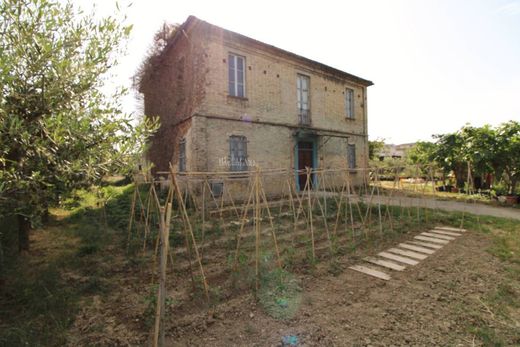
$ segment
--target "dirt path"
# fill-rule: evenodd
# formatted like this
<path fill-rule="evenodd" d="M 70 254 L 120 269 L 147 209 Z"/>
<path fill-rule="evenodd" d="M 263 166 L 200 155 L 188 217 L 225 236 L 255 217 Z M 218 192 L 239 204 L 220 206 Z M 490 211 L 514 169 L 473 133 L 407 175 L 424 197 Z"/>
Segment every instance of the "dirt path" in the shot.
<path fill-rule="evenodd" d="M 476 335 L 480 328 L 499 331 L 501 322 L 485 303 L 486 298 L 492 297 L 507 276 L 503 263 L 486 251 L 492 244 L 486 235 L 468 232 L 416 266 L 392 274 L 392 280 L 386 282 L 346 269 L 367 254 L 374 254 L 388 245 L 384 243 L 357 253 L 353 256 L 340 258 L 341 272 L 335 277 L 329 273 L 326 264 L 321 263 L 312 275 L 301 275 L 303 300 L 294 318 L 284 321 L 276 320 L 265 314 L 250 295 L 239 297 L 223 305 L 219 305 L 211 315 L 173 322 L 175 328 L 169 332 L 169 343 L 174 346 L 281 346 L 282 336 L 293 335 L 298 339 L 298 346 L 428 346 L 439 345 L 460 346 L 483 345 L 482 335 Z M 520 344 L 520 326 L 519 322 L 516 327 L 509 326 L 505 331 L 506 346 Z M 410 239 L 413 235 L 405 235 L 399 241 Z"/>
<path fill-rule="evenodd" d="M 416 207 L 416 206 L 449 211 L 456 211 L 470 213 L 477 215 L 483 215 L 520 220 L 520 209 L 516 209 L 507 207 L 500 207 L 490 206 L 478 203 L 468 203 L 464 202 L 440 200 L 429 198 L 402 197 L 374 196 L 371 202 L 399 206 Z"/>

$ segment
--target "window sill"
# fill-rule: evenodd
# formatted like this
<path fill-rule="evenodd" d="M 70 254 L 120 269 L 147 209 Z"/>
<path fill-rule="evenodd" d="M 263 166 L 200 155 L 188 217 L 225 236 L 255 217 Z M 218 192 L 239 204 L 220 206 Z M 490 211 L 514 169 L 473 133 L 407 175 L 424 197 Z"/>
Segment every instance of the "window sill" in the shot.
<path fill-rule="evenodd" d="M 230 171 L 229 170 L 230 174 L 228 177 L 228 178 L 233 179 L 240 179 L 249 178 L 250 175 L 248 171 Z"/>
<path fill-rule="evenodd" d="M 346 117 L 344 118 L 348 121 L 355 121 L 358 119 L 356 118 L 350 117 Z"/>
<path fill-rule="evenodd" d="M 247 101 L 250 100 L 246 97 L 242 97 L 230 95 L 227 95 L 227 98 L 232 100 L 241 101 Z"/>

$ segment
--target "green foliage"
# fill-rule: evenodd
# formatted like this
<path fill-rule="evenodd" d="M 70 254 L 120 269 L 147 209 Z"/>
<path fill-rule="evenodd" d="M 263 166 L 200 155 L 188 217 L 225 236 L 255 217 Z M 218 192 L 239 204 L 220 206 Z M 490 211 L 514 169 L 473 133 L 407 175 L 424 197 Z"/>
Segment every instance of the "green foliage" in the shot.
<path fill-rule="evenodd" d="M 431 147 L 432 151 L 426 157 L 435 160 L 445 173 L 453 171 L 457 179 L 457 187 L 463 187 L 467 174 L 467 163 L 470 163 L 473 174 L 480 175 L 491 173 L 498 179 L 502 178 L 508 194 L 514 194 L 520 177 L 520 123 L 515 121 L 509 121 L 494 128 L 488 125 L 480 127 L 465 126 L 455 133 L 434 136 L 437 140 L 436 144 Z"/>
<path fill-rule="evenodd" d="M 152 327 L 155 321 L 155 315 L 157 307 L 157 301 L 158 285 L 151 285 L 149 292 L 143 299 L 146 306 L 145 310 L 143 314 L 143 320 L 145 324 L 148 328 Z M 166 296 L 165 301 L 165 306 L 166 310 L 172 307 L 175 303 L 174 299 L 170 296 Z"/>
<path fill-rule="evenodd" d="M 508 193 L 514 194 L 519 180 L 520 180 L 520 122 L 511 121 L 501 125 L 496 131 L 497 137 L 501 141 L 498 141 L 496 156 L 496 160 L 495 162 L 498 168 L 498 172 L 502 171 L 505 179 L 505 182 L 508 188 Z"/>
<path fill-rule="evenodd" d="M 302 290 L 296 278 L 288 271 L 277 269 L 262 272 L 260 286 L 258 294 L 258 298 L 260 303 L 267 314 L 276 319 L 284 320 L 291 319 L 297 312 L 301 304 L 302 296 Z"/>
<path fill-rule="evenodd" d="M 65 284 L 56 265 L 49 265 L 30 277 L 24 276 L 16 276 L 16 280 L 7 283 L 0 292 L 7 302 L 1 299 L 0 304 L 5 311 L 0 316 L 6 324 L 2 327 L 2 334 L 0 334 L 0 346 L 57 346 L 66 344 L 66 330 L 72 322 L 77 308 L 78 297 L 72 288 Z M 27 269 L 15 268 L 15 272 L 26 273 Z"/>
<path fill-rule="evenodd" d="M 410 148 L 407 154 L 407 160 L 412 164 L 427 165 L 431 164 L 432 160 L 433 160 L 434 152 L 436 148 L 436 144 L 431 142 L 423 141 L 417 141 L 414 146 Z"/>
<path fill-rule="evenodd" d="M 368 141 L 369 147 L 369 159 L 372 160 L 376 159 L 376 156 L 383 150 L 385 143 L 384 144 L 384 139 L 379 139 L 372 141 Z"/>
<path fill-rule="evenodd" d="M 75 188 L 89 186 L 94 183 L 99 183 L 105 175 L 116 172 L 128 173 L 144 148 L 146 139 L 157 127 L 156 121 L 144 120 L 135 125 L 131 116 L 122 113 L 120 99 L 127 91 L 119 88 L 111 95 L 107 94 L 110 68 L 116 65 L 131 28 L 112 16 L 97 20 L 93 14 L 84 14 L 74 8 L 72 4 L 54 0 L 5 0 L 0 3 L 0 31 L 2 35 L 0 46 L 0 169 L 0 215 L 15 214 L 26 216 L 34 225 L 46 209 Z"/>

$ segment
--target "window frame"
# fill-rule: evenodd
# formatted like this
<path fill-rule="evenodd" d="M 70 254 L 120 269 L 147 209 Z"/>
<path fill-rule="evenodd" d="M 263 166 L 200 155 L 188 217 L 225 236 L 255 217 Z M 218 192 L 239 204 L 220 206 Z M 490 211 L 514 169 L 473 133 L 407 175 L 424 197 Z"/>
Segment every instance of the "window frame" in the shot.
<path fill-rule="evenodd" d="M 186 172 L 186 139 L 184 138 L 182 138 L 179 142 L 178 169 L 179 172 Z"/>
<path fill-rule="evenodd" d="M 246 57 L 235 53 L 229 52 L 228 55 L 228 95 L 232 97 L 241 98 L 246 98 Z M 238 58 L 241 58 L 242 62 L 242 81 L 241 83 L 242 87 L 242 96 L 239 95 L 239 90 L 238 71 L 237 66 Z M 230 78 L 231 74 L 231 69 L 233 69 L 233 80 L 232 82 Z M 233 68 L 231 66 L 231 61 L 233 61 Z M 230 87 L 233 82 L 233 87 Z"/>
<path fill-rule="evenodd" d="M 248 159 L 247 146 L 248 141 L 246 136 L 240 135 L 231 135 L 228 140 L 229 144 L 229 160 L 230 164 L 229 168 L 230 172 L 241 172 L 248 171 L 249 168 L 247 160 Z M 239 165 L 234 165 L 234 151 L 238 152 L 237 155 Z M 241 157 L 239 152 L 240 148 L 238 147 L 240 143 L 243 145 L 242 152 L 243 150 L 243 154 Z M 236 149 L 232 148 L 236 145 Z"/>
<path fill-rule="evenodd" d="M 354 96 L 355 94 L 354 89 L 350 88 L 346 88 L 345 91 L 345 108 L 346 118 L 349 119 L 355 119 L 355 105 Z"/>
<path fill-rule="evenodd" d="M 311 91 L 310 85 L 311 81 L 310 76 L 301 73 L 297 73 L 297 83 L 296 87 L 297 95 L 297 105 L 298 121 L 300 125 L 311 125 L 312 120 L 311 119 L 311 114 L 310 89 Z M 304 103 L 303 102 L 303 96 L 304 90 L 307 94 L 306 109 L 303 108 Z M 306 90 L 302 89 L 302 80 L 306 80 L 307 83 Z"/>
<path fill-rule="evenodd" d="M 347 165 L 349 169 L 350 170 L 354 170 L 357 168 L 356 151 L 356 145 L 354 144 L 347 144 Z M 350 164 L 354 163 L 353 164 L 353 165 Z"/>

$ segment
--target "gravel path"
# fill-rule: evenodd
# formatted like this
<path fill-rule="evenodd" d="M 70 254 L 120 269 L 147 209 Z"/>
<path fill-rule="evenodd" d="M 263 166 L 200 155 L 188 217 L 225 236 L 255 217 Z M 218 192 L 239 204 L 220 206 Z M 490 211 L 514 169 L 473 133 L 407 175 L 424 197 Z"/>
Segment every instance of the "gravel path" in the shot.
<path fill-rule="evenodd" d="M 483 215 L 520 220 L 520 209 L 505 207 L 500 207 L 490 206 L 478 203 L 470 203 L 454 201 L 446 201 L 427 198 L 402 197 L 374 196 L 371 202 L 399 206 L 416 206 L 449 211 L 456 211 L 469 213 L 479 215 Z"/>

